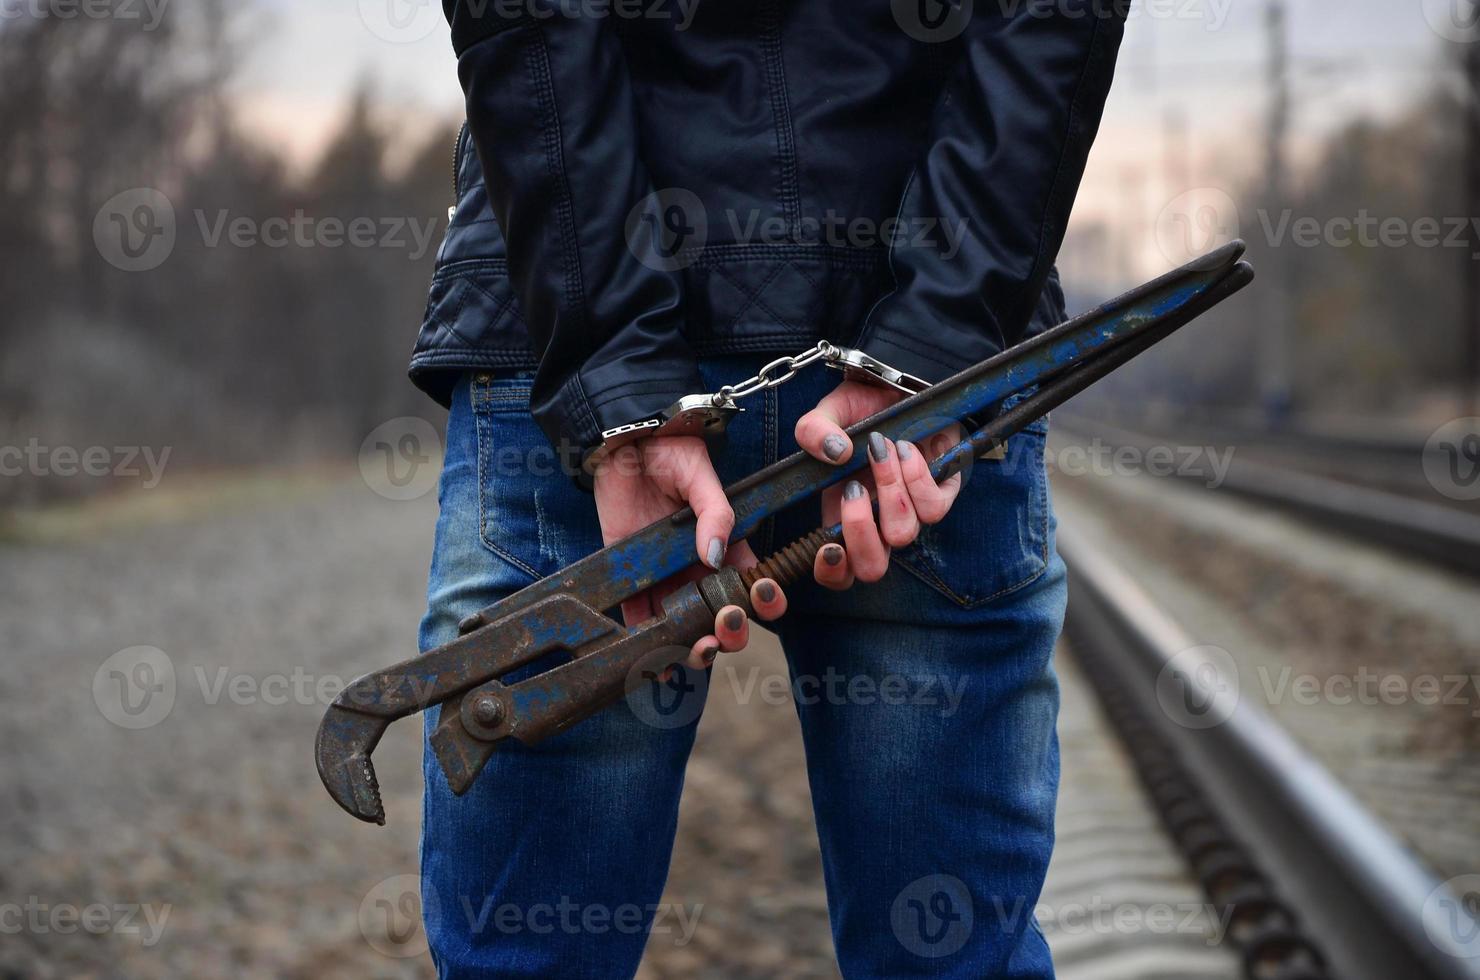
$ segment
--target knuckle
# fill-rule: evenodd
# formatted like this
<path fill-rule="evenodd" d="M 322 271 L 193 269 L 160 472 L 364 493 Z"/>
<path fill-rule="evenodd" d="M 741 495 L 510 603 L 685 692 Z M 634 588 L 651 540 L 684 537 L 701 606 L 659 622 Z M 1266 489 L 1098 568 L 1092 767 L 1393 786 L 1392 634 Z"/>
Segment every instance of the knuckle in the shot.
<path fill-rule="evenodd" d="M 914 541 L 918 534 L 919 526 L 917 521 L 912 521 L 891 523 L 885 530 L 884 537 L 886 542 L 890 547 L 897 548 L 905 547 Z"/>

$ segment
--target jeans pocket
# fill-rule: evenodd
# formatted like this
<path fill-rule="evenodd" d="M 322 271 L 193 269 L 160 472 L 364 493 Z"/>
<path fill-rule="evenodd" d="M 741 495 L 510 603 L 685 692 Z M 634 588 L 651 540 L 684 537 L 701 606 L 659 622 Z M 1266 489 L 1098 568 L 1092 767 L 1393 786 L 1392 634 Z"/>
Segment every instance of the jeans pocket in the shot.
<path fill-rule="evenodd" d="M 600 547 L 600 531 L 592 498 L 578 488 L 560 466 L 555 453 L 529 412 L 532 375 L 522 373 L 502 375 L 479 374 L 471 381 L 470 392 L 477 427 L 479 523 L 481 541 L 487 549 L 535 580 L 549 575 Z"/>
<path fill-rule="evenodd" d="M 979 461 L 970 472 L 951 511 L 939 525 L 923 527 L 916 541 L 893 557 L 897 563 L 962 608 L 973 608 L 1003 597 L 1029 585 L 1046 571 L 1050 562 L 1051 510 L 1044 458 L 1047 422 L 1039 421 L 1009 440 L 1004 459 Z"/>

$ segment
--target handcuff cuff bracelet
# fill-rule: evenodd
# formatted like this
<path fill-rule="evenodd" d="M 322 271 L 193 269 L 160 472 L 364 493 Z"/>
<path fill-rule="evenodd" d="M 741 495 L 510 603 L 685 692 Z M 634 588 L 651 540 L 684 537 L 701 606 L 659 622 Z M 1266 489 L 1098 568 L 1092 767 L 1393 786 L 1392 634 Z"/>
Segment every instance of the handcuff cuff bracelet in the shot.
<path fill-rule="evenodd" d="M 723 386 L 715 393 L 687 395 L 653 415 L 603 431 L 603 442 L 586 459 L 584 467 L 590 473 L 613 451 L 639 439 L 658 437 L 694 436 L 709 437 L 721 435 L 732 418 L 743 410 L 737 402 L 758 393 L 775 388 L 793 379 L 802 369 L 819 362 L 844 373 L 847 379 L 893 389 L 910 396 L 930 387 L 928 382 L 899 370 L 859 350 L 822 341 L 800 354 L 778 358 L 762 367 L 756 375 L 736 384 Z"/>

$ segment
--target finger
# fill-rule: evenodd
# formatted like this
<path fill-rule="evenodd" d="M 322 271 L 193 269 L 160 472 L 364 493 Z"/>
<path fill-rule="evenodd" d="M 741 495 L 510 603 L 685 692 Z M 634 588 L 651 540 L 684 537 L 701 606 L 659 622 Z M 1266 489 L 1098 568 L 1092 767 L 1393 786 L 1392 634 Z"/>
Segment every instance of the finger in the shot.
<path fill-rule="evenodd" d="M 731 545 L 726 555 L 725 564 L 741 570 L 749 569 L 759 564 L 759 560 L 746 540 L 742 540 Z"/>
<path fill-rule="evenodd" d="M 750 591 L 751 604 L 758 620 L 770 622 L 780 618 L 787 611 L 787 598 L 778 584 L 770 578 L 758 580 Z"/>
<path fill-rule="evenodd" d="M 819 459 L 836 464 L 847 462 L 852 456 L 852 442 L 844 431 L 848 397 L 841 386 L 819 401 L 818 405 L 799 419 L 794 431 L 798 445 L 806 452 Z"/>
<path fill-rule="evenodd" d="M 720 651 L 719 640 L 713 636 L 706 636 L 694 645 L 685 661 L 685 665 L 696 670 L 706 670 L 712 667 Z M 666 681 L 671 672 L 671 668 L 660 680 Z"/>
<path fill-rule="evenodd" d="M 880 537 L 867 490 L 857 481 L 850 481 L 845 488 L 841 508 L 844 543 L 853 572 L 861 582 L 875 582 L 883 577 L 888 568 L 889 550 Z"/>
<path fill-rule="evenodd" d="M 695 453 L 676 472 L 675 487 L 694 511 L 696 516 L 696 546 L 701 561 L 711 569 L 717 570 L 723 566 L 735 522 L 734 512 L 724 494 L 722 486 L 702 443 L 698 442 L 698 452 L 703 454 L 701 458 Z"/>
<path fill-rule="evenodd" d="M 594 475 L 597 493 L 601 493 L 604 487 L 620 487 L 625 490 L 634 480 L 639 479 L 643 471 L 643 454 L 636 445 L 628 444 L 616 449 L 597 464 Z"/>
<path fill-rule="evenodd" d="M 934 480 L 924 455 L 917 447 L 907 442 L 896 443 L 896 450 L 905 487 L 914 505 L 916 515 L 923 524 L 932 525 L 943 519 L 949 511 L 960 491 L 962 475 L 956 474 L 939 484 Z"/>
<path fill-rule="evenodd" d="M 851 458 L 853 451 L 852 443 L 844 429 L 882 410 L 900 399 L 901 395 L 893 390 L 846 380 L 821 400 L 816 407 L 799 419 L 794 433 L 800 447 L 814 457 L 833 463 L 843 463 Z"/>
<path fill-rule="evenodd" d="M 830 527 L 838 523 L 841 519 L 841 503 L 843 486 L 833 486 L 824 491 L 821 498 L 822 525 Z"/>
<path fill-rule="evenodd" d="M 920 522 L 916 514 L 914 504 L 905 485 L 896 448 L 878 432 L 871 432 L 869 436 L 869 457 L 878 503 L 878 521 L 883 540 L 892 548 L 904 547 L 914 541 L 919 532 Z"/>
<path fill-rule="evenodd" d="M 927 439 L 926 451 L 932 459 L 937 458 L 958 445 L 964 440 L 965 436 L 959 425 L 953 425 Z"/>
<path fill-rule="evenodd" d="M 845 549 L 841 545 L 828 544 L 821 549 L 814 563 L 814 579 L 821 585 L 831 590 L 840 591 L 850 588 L 855 580 Z"/>
<path fill-rule="evenodd" d="M 830 527 L 841 522 L 841 504 L 845 486 L 840 484 L 827 489 L 822 492 L 821 501 L 822 525 Z M 864 473 L 859 475 L 858 480 L 868 488 L 872 483 L 873 478 L 871 473 Z"/>
<path fill-rule="evenodd" d="M 748 619 L 744 611 L 739 606 L 731 605 L 723 608 L 715 618 L 715 633 L 721 649 L 726 652 L 737 652 L 745 648 L 748 642 L 749 626 Z"/>

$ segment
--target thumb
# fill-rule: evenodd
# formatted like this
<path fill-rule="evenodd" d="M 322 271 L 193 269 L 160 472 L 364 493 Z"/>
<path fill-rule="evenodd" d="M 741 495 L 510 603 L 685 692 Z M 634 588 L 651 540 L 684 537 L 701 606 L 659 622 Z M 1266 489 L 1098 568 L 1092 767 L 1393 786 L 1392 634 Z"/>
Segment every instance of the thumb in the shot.
<path fill-rule="evenodd" d="M 706 458 L 706 465 L 695 468 L 695 475 L 684 491 L 685 497 L 696 514 L 696 545 L 701 561 L 711 569 L 718 570 L 724 564 L 730 536 L 735 526 L 735 516 L 716 474 Z"/>
<path fill-rule="evenodd" d="M 722 567 L 736 519 L 709 456 L 707 445 L 699 438 L 684 438 L 671 441 L 660 450 L 669 458 L 665 461 L 672 467 L 667 471 L 674 491 L 693 509 L 696 516 L 696 549 L 701 562 L 715 571 Z"/>

